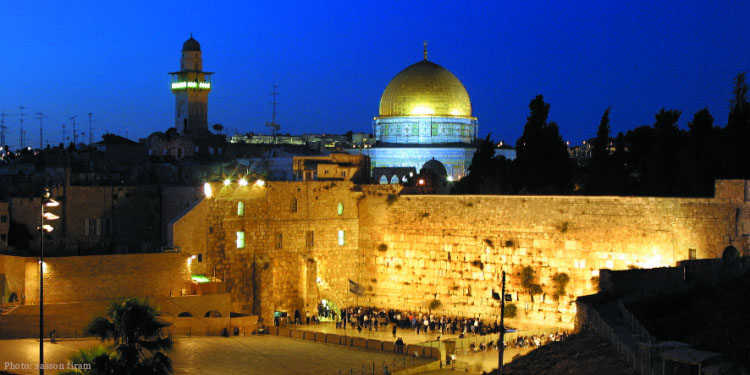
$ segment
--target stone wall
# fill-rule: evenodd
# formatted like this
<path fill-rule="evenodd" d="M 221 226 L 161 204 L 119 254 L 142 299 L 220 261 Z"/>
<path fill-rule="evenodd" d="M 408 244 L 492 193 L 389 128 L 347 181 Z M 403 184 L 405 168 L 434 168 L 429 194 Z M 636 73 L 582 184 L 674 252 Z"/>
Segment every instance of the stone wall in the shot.
<path fill-rule="evenodd" d="M 216 325 L 216 320 L 222 318 L 207 318 L 203 316 L 210 310 L 218 311 L 224 319 L 229 319 L 229 294 L 215 294 L 213 295 L 176 297 L 157 297 L 149 298 L 149 302 L 159 310 L 163 320 L 173 323 L 177 323 L 175 327 L 167 328 L 170 333 L 184 334 L 181 323 L 186 323 L 193 328 L 190 334 L 197 335 L 218 334 L 224 326 L 208 331 L 205 326 Z M 45 337 L 53 328 L 59 337 L 82 337 L 89 322 L 96 316 L 105 315 L 111 300 L 47 304 L 45 300 L 44 311 Z M 38 337 L 39 305 L 21 305 L 7 314 L 0 315 L 0 339 Z M 178 318 L 179 314 L 185 312 L 191 314 L 193 318 Z"/>
<path fill-rule="evenodd" d="M 158 253 L 150 254 L 106 255 L 45 258 L 44 287 L 45 303 L 63 303 L 87 301 L 108 300 L 119 297 L 160 297 L 181 295 L 183 289 L 188 290 L 191 281 L 187 255 L 179 253 Z M 36 257 L 24 258 L 23 267 L 25 271 L 25 303 L 32 304 L 38 302 L 38 262 Z"/>
<path fill-rule="evenodd" d="M 728 200 L 698 199 L 550 196 L 401 196 L 389 205 L 381 196 L 369 195 L 360 204 L 360 212 L 374 212 L 385 208 L 382 214 L 361 218 L 362 235 L 359 243 L 366 255 L 366 273 L 379 276 L 369 284 L 373 290 L 369 299 L 373 305 L 394 306 L 424 311 L 434 298 L 441 302 L 441 312 L 458 315 L 480 316 L 494 319 L 499 311 L 499 301 L 492 300 L 492 291 L 499 292 L 501 270 L 507 273 L 507 290 L 517 305 L 522 319 L 539 322 L 556 322 L 572 325 L 575 312 L 574 301 L 577 296 L 595 293 L 599 268 L 626 269 L 633 266 L 646 268 L 673 265 L 679 260 L 688 259 L 689 249 L 696 249 L 698 258 L 717 257 L 730 242 L 735 222 L 735 210 Z M 533 269 L 543 292 L 532 299 L 521 287 L 520 270 L 527 265 Z M 571 278 L 565 293 L 558 301 L 554 298 L 552 276 L 564 272 Z"/>
<path fill-rule="evenodd" d="M 20 303 L 21 298 L 25 292 L 25 279 L 26 275 L 25 266 L 25 258 L 13 256 L 0 255 L 0 278 L 3 283 L 0 287 L 0 305 L 7 304 L 12 293 L 14 292 Z"/>
<path fill-rule="evenodd" d="M 346 182 L 305 181 L 243 186 L 212 184 L 214 194 L 174 223 L 175 246 L 202 255 L 203 261 L 193 267 L 225 280 L 234 311 L 252 313 L 269 320 L 274 311 L 313 310 L 323 297 L 340 305 L 361 304 L 425 311 L 434 299 L 440 301 L 439 313 L 496 319 L 500 304 L 491 298 L 493 292 L 499 293 L 501 271 L 507 272 L 507 292 L 519 309 L 518 323 L 536 323 L 572 327 L 575 313 L 574 297 L 596 292 L 599 269 L 670 266 L 694 253 L 699 258 L 717 258 L 729 243 L 741 249 L 750 229 L 750 210 L 738 183 L 716 183 L 720 199 L 699 199 L 561 196 L 468 196 L 400 195 L 400 186 L 356 185 Z M 532 297 L 521 286 L 520 275 L 522 268 L 531 267 L 543 292 Z M 565 273 L 571 278 L 563 294 L 555 298 L 553 276 Z M 363 297 L 348 292 L 349 278 L 363 286 Z M 237 231 L 245 234 L 244 248 L 237 247 Z M 344 230 L 344 245 L 337 244 L 339 230 Z M 244 204 L 244 215 L 238 215 L 238 203 Z M 312 246 L 308 246 L 309 231 L 313 233 Z M 338 203 L 344 207 L 339 216 Z"/>
<path fill-rule="evenodd" d="M 347 296 L 349 278 L 357 278 L 361 255 L 359 251 L 359 227 L 357 201 L 362 194 L 355 191 L 353 183 L 308 181 L 295 183 L 273 182 L 262 186 L 251 184 L 247 186 L 213 184 L 214 196 L 203 201 L 174 224 L 174 244 L 184 252 L 201 254 L 203 261 L 192 265 L 198 272 L 225 280 L 235 311 L 261 315 L 265 319 L 272 319 L 273 311 L 285 311 L 292 315 L 295 309 L 314 312 L 321 297 L 340 302 Z M 237 232 L 244 232 L 244 248 L 237 247 Z M 343 231 L 343 242 L 339 245 L 339 231 Z M 240 201 L 244 208 L 241 216 L 238 211 Z"/>

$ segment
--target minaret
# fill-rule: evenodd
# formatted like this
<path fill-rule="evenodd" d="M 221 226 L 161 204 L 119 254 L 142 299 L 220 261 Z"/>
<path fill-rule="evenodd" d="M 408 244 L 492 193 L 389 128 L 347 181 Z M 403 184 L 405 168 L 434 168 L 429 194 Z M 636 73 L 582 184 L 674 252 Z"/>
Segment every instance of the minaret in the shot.
<path fill-rule="evenodd" d="M 213 72 L 202 72 L 202 55 L 199 43 L 191 36 L 183 45 L 180 66 L 180 71 L 169 73 L 172 78 L 171 88 L 176 100 L 175 113 L 175 127 L 179 133 L 195 136 L 200 136 L 204 134 L 209 134 L 207 123 L 207 101 L 211 86 L 210 78 Z"/>

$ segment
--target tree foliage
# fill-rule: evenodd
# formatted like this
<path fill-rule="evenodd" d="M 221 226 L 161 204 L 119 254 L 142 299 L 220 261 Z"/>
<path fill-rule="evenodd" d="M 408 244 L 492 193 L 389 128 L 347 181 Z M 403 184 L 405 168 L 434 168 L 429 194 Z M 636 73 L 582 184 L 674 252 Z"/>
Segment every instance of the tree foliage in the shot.
<path fill-rule="evenodd" d="M 92 371 L 88 374 L 143 374 L 166 375 L 172 373 L 171 359 L 165 354 L 172 346 L 172 340 L 162 334 L 162 329 L 170 324 L 160 319 L 158 310 L 151 306 L 146 299 L 139 298 L 115 300 L 110 304 L 105 315 L 96 317 L 90 322 L 86 330 L 86 334 L 98 336 L 101 340 L 108 342 L 110 351 L 106 353 L 100 353 L 92 360 Z"/>
<path fill-rule="evenodd" d="M 516 147 L 517 157 L 516 161 L 517 173 L 517 183 L 520 191 L 532 193 L 565 193 L 571 191 L 572 173 L 572 165 L 566 144 L 561 137 L 556 123 L 547 121 L 550 105 L 545 103 L 542 95 L 538 95 L 529 104 L 530 111 L 522 136 L 518 139 Z"/>

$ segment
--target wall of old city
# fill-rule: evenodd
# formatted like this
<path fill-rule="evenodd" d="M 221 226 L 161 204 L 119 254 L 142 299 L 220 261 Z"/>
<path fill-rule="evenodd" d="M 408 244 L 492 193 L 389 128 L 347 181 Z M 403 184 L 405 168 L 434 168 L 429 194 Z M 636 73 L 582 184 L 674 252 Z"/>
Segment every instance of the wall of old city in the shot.
<path fill-rule="evenodd" d="M 738 236 L 738 206 L 729 199 L 693 199 L 555 196 L 384 196 L 373 192 L 360 202 L 360 247 L 365 255 L 364 274 L 373 276 L 359 278 L 368 290 L 365 300 L 368 304 L 424 311 L 435 298 L 440 302 L 439 312 L 453 315 L 476 316 L 495 319 L 499 312 L 499 301 L 492 300 L 492 291 L 499 293 L 501 271 L 507 272 L 507 289 L 519 311 L 518 321 L 572 326 L 575 312 L 574 297 L 596 292 L 599 268 L 621 269 L 673 265 L 679 260 L 687 259 L 692 248 L 698 258 L 719 257 L 726 246 L 740 242 L 743 236 Z M 543 292 L 532 299 L 521 287 L 520 270 L 527 265 L 533 269 Z M 557 301 L 554 297 L 553 275 L 565 272 L 570 278 L 565 295 Z"/>
<path fill-rule="evenodd" d="M 235 311 L 257 314 L 270 320 L 274 311 L 284 311 L 292 315 L 295 310 L 314 312 L 321 298 L 337 301 L 344 300 L 348 290 L 348 279 L 357 277 L 361 254 L 359 250 L 359 229 L 357 201 L 361 195 L 350 182 L 269 182 L 262 186 L 251 184 L 247 186 L 213 184 L 214 195 L 199 204 L 174 224 L 174 243 L 183 253 L 200 254 L 203 261 L 193 263 L 194 271 L 225 280 Z M 244 247 L 238 249 L 237 232 L 244 232 Z M 241 201 L 245 211 L 240 215 L 237 208 Z M 343 237 L 339 243 L 339 230 Z"/>
<path fill-rule="evenodd" d="M 501 270 L 507 272 L 507 292 L 518 309 L 517 322 L 572 326 L 575 313 L 574 297 L 596 292 L 599 268 L 622 269 L 671 265 L 694 254 L 698 258 L 718 257 L 729 244 L 747 251 L 748 207 L 745 182 L 717 181 L 717 199 L 555 196 L 465 196 L 399 195 L 400 186 L 356 185 L 346 182 L 305 181 L 243 186 L 212 184 L 213 197 L 204 200 L 174 224 L 175 246 L 190 254 L 201 254 L 202 262 L 193 264 L 194 273 L 214 275 L 226 282 L 234 311 L 254 313 L 268 320 L 274 311 L 313 310 L 323 297 L 340 305 L 361 304 L 425 311 L 433 300 L 440 301 L 439 313 L 496 318 L 500 303 L 492 298 L 492 292 L 499 292 Z M 519 278 L 522 267 L 532 268 L 543 292 L 532 297 L 524 292 Z M 563 296 L 554 299 L 554 275 L 566 273 L 570 279 Z M 361 284 L 363 294 L 358 296 L 349 292 L 349 279 Z M 245 247 L 237 248 L 237 232 L 245 233 Z M 338 230 L 344 230 L 344 245 L 338 243 Z M 238 215 L 239 201 L 244 205 L 244 215 Z M 338 203 L 343 205 L 342 215 L 338 215 Z"/>
<path fill-rule="evenodd" d="M 185 254 L 175 253 L 156 253 L 150 254 L 107 255 L 60 257 L 45 258 L 44 283 L 44 295 L 45 303 L 63 303 L 87 301 L 108 300 L 120 297 L 161 297 L 181 294 L 190 288 L 190 269 Z M 23 258 L 24 280 L 23 292 L 26 305 L 37 303 L 39 291 L 39 274 L 38 257 Z"/>

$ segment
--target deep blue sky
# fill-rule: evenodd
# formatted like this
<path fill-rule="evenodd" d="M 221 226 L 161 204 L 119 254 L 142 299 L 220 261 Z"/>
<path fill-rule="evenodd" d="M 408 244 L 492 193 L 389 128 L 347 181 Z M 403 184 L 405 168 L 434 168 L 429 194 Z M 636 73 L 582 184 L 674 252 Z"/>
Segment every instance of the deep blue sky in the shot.
<path fill-rule="evenodd" d="M 611 123 L 614 133 L 653 122 L 653 115 L 662 107 L 682 110 L 680 126 L 684 128 L 695 112 L 707 106 L 720 126 L 725 124 L 734 75 L 750 68 L 750 2 L 623 1 L 557 2 L 441 1 L 301 2 L 203 1 L 4 1 L 0 2 L 0 66 L 2 70 L 0 108 L 13 115 L 24 104 L 27 113 L 46 112 L 46 136 L 60 142 L 60 125 L 76 114 L 86 125 L 86 113 L 94 112 L 96 137 L 107 131 L 138 138 L 173 126 L 174 102 L 166 72 L 179 70 L 180 48 L 191 32 L 202 45 L 205 70 L 216 72 L 209 100 L 209 124 L 222 123 L 231 132 L 267 132 L 263 122 L 270 120 L 272 84 L 279 84 L 279 120 L 285 133 L 371 131 L 371 118 L 377 114 L 380 95 L 390 79 L 405 67 L 422 59 L 422 40 L 429 40 L 429 59 L 450 70 L 467 86 L 483 137 L 491 131 L 494 138 L 514 142 L 522 131 L 531 98 L 540 93 L 551 106 L 550 120 L 558 122 L 564 138 L 576 143 L 595 134 L 603 110 L 611 105 Z M 39 146 L 39 121 L 29 115 L 24 123 L 32 146 Z M 9 145 L 19 145 L 18 116 L 6 118 Z"/>

